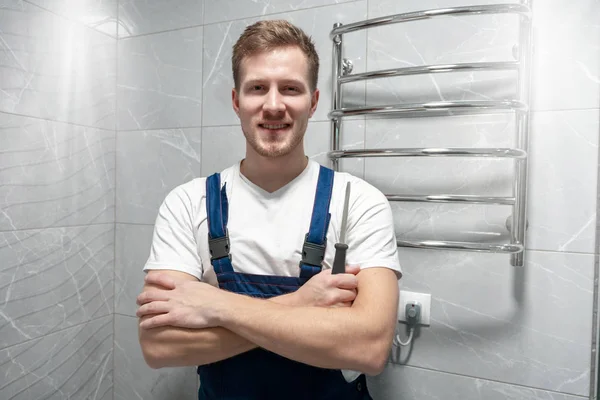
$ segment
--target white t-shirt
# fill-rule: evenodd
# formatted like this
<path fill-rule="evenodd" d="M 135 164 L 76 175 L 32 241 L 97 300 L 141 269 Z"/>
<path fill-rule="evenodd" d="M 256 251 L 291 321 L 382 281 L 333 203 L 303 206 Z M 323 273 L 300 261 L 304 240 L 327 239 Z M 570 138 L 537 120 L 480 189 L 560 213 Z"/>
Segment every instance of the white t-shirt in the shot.
<path fill-rule="evenodd" d="M 282 188 L 270 193 L 255 185 L 240 173 L 240 162 L 221 172 L 221 185 L 225 184 L 229 206 L 228 227 L 233 268 L 235 272 L 284 276 L 299 276 L 299 265 L 304 238 L 309 229 L 320 166 L 316 161 L 309 160 L 308 165 L 302 173 Z M 387 267 L 397 272 L 397 278 L 401 276 L 391 209 L 386 197 L 377 189 L 363 180 L 347 173 L 335 172 L 333 189 L 330 207 L 331 218 L 327 234 L 327 241 L 323 269 L 332 268 L 335 251 L 334 245 L 339 239 L 346 183 L 351 181 L 351 190 L 347 226 L 346 241 L 348 245 L 346 265 L 359 265 L 362 269 L 372 267 Z M 168 194 L 160 208 L 156 221 L 150 255 L 143 271 L 162 269 L 181 271 L 194 276 L 202 281 L 218 286 L 216 275 L 211 264 L 208 246 L 208 231 L 206 211 L 206 178 L 198 178 L 177 187 Z M 355 379 L 359 374 L 344 370 L 344 375 L 348 381 Z"/>

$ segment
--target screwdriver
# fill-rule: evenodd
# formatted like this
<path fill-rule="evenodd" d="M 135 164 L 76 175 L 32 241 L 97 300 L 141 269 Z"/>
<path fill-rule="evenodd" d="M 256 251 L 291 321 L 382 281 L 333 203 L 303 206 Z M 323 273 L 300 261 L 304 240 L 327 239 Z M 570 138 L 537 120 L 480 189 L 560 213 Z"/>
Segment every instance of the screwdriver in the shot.
<path fill-rule="evenodd" d="M 346 186 L 345 199 L 343 209 L 342 220 L 341 224 L 339 242 L 334 245 L 336 249 L 334 259 L 332 270 L 332 274 L 345 273 L 346 255 L 346 250 L 348 249 L 348 245 L 345 243 L 346 239 L 346 235 L 348 212 L 349 201 L 350 191 L 350 182 L 348 182 Z"/>

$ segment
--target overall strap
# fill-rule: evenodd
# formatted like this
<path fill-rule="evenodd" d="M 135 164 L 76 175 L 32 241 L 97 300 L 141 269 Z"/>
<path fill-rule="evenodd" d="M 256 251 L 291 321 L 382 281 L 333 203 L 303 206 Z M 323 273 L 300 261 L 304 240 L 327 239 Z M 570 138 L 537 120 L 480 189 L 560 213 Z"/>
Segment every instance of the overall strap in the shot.
<path fill-rule="evenodd" d="M 300 277 L 308 279 L 321 271 L 323 261 L 325 256 L 326 236 L 331 216 L 329 211 L 330 207 L 330 203 L 333 187 L 334 171 L 321 165 L 318 180 L 309 231 L 306 235 L 302 251 L 302 260 L 300 264 Z"/>
<path fill-rule="evenodd" d="M 227 227 L 228 215 L 228 202 L 226 194 L 226 184 L 221 190 L 220 178 L 220 174 L 216 173 L 206 178 L 206 204 L 209 242 L 209 248 L 211 256 L 211 263 L 216 272 L 233 272 L 233 268 L 231 263 L 230 244 Z"/>

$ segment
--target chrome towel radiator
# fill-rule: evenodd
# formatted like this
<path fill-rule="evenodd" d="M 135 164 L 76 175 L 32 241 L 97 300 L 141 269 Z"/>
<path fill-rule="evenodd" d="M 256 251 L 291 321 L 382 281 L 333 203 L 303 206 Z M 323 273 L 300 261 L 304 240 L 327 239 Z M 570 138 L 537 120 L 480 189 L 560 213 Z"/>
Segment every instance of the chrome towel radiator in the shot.
<path fill-rule="evenodd" d="M 526 223 L 527 181 L 527 159 L 530 116 L 529 108 L 532 34 L 531 17 L 531 0 L 519 4 L 502 4 L 469 6 L 428 10 L 381 17 L 344 25 L 336 23 L 330 34 L 333 44 L 333 85 L 332 110 L 328 115 L 332 125 L 332 149 L 328 154 L 335 170 L 339 170 L 339 158 L 389 157 L 480 157 L 511 158 L 515 160 L 515 170 L 513 192 L 511 197 L 496 197 L 492 196 L 431 194 L 416 195 L 386 194 L 389 201 L 512 205 L 512 214 L 506 225 L 510 232 L 510 243 L 497 244 L 432 240 L 418 241 L 398 240 L 397 246 L 426 249 L 459 250 L 510 254 L 512 266 L 523 266 L 524 258 Z M 396 68 L 353 74 L 351 62 L 343 58 L 343 35 L 353 32 L 370 28 L 447 16 L 462 16 L 483 14 L 515 14 L 520 17 L 519 40 L 517 61 L 497 62 L 481 62 Z M 388 115 L 396 118 L 479 114 L 488 112 L 515 112 L 516 148 L 391 148 L 355 150 L 344 150 L 340 148 L 342 118 L 360 115 Z M 477 70 L 511 70 L 517 72 L 517 98 L 508 100 L 446 101 L 343 108 L 341 84 L 380 78 Z"/>

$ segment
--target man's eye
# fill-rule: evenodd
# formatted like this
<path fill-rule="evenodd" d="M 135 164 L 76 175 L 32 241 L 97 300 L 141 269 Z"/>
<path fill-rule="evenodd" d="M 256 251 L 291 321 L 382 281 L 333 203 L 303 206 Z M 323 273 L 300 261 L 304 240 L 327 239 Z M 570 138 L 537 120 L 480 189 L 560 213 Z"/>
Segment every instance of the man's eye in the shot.
<path fill-rule="evenodd" d="M 290 91 L 297 92 L 300 90 L 296 87 L 288 87 L 287 90 Z"/>
<path fill-rule="evenodd" d="M 261 85 L 254 85 L 252 88 L 252 90 L 258 91 L 263 89 L 263 86 Z"/>

